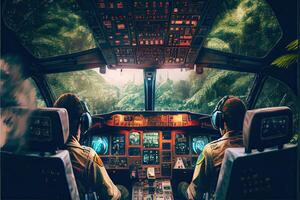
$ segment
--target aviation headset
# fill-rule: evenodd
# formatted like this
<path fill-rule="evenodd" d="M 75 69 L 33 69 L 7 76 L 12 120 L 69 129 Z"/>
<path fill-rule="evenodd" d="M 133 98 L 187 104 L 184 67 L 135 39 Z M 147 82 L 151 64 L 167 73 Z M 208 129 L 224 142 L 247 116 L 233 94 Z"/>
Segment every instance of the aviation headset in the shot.
<path fill-rule="evenodd" d="M 81 135 L 84 135 L 91 126 L 92 124 L 92 118 L 90 114 L 90 112 L 87 106 L 86 102 L 82 101 L 80 101 L 81 106 L 83 110 L 83 112 L 80 117 L 79 124 L 80 122 L 81 131 Z"/>
<path fill-rule="evenodd" d="M 215 128 L 217 130 L 224 129 L 224 118 L 223 107 L 225 103 L 228 99 L 232 98 L 232 96 L 224 96 L 217 104 L 211 115 L 211 123 L 214 129 Z"/>

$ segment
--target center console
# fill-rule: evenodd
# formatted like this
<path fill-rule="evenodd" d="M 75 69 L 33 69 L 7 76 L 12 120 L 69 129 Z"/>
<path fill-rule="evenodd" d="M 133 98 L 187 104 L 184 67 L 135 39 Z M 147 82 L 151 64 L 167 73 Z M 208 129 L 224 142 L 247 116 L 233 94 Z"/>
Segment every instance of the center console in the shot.
<path fill-rule="evenodd" d="M 163 179 L 153 180 L 153 182 L 146 179 L 146 180 L 138 182 L 135 183 L 132 188 L 132 200 L 174 200 L 171 184 L 170 180 L 168 179 Z"/>

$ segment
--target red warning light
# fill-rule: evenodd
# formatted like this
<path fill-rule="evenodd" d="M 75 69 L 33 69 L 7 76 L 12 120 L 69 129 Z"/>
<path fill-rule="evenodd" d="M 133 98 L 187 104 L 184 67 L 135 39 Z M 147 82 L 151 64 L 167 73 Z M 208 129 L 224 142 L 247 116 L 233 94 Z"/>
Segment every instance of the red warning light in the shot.
<path fill-rule="evenodd" d="M 181 20 L 177 20 L 176 19 L 175 24 L 179 25 L 183 24 L 183 21 Z"/>
<path fill-rule="evenodd" d="M 125 24 L 117 24 L 117 28 L 120 30 L 125 29 Z"/>
<path fill-rule="evenodd" d="M 197 21 L 195 20 L 193 20 L 192 23 L 193 26 L 197 26 Z"/>
<path fill-rule="evenodd" d="M 117 5 L 118 10 L 119 9 L 123 8 L 123 3 L 122 2 L 118 2 Z"/>

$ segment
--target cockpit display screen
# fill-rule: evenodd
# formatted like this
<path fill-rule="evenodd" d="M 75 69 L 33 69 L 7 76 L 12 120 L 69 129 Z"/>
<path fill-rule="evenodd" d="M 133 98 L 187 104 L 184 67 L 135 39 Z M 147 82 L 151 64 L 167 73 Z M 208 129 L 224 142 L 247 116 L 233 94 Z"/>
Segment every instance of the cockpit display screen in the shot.
<path fill-rule="evenodd" d="M 143 150 L 143 164 L 148 165 L 158 165 L 159 163 L 159 150 Z"/>
<path fill-rule="evenodd" d="M 189 154 L 189 142 L 188 138 L 185 134 L 179 133 L 176 134 L 175 147 L 175 153 L 178 155 L 184 155 Z"/>
<path fill-rule="evenodd" d="M 97 154 L 104 155 L 108 155 L 109 153 L 109 140 L 107 136 L 93 136 L 92 138 L 91 147 L 95 150 Z"/>
<path fill-rule="evenodd" d="M 147 132 L 143 134 L 143 144 L 144 148 L 158 148 L 159 146 L 159 133 L 157 132 Z"/>
<path fill-rule="evenodd" d="M 140 133 L 138 132 L 131 132 L 129 135 L 129 145 L 139 145 L 140 143 Z"/>
<path fill-rule="evenodd" d="M 123 135 L 119 135 L 117 136 L 113 136 L 112 139 L 112 144 L 111 151 L 112 155 L 124 155 L 125 153 L 125 136 Z"/>
<path fill-rule="evenodd" d="M 209 141 L 208 137 L 206 136 L 197 136 L 192 139 L 192 144 L 193 154 L 199 154 L 203 151 L 204 147 Z"/>

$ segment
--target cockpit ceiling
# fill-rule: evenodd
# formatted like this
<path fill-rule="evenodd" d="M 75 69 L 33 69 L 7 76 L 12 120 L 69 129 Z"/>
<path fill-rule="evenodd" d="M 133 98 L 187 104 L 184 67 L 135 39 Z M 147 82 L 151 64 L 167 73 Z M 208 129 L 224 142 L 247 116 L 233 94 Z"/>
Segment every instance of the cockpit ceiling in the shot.
<path fill-rule="evenodd" d="M 216 14 L 216 10 L 217 0 L 164 0 L 156 1 L 150 0 L 146 1 L 142 0 L 125 1 L 89 0 L 79 0 L 78 2 L 90 27 L 93 31 L 96 42 L 102 53 L 107 64 L 118 67 L 122 66 L 126 67 L 145 67 L 154 65 L 158 67 L 189 67 L 193 65 L 196 59 L 205 37 L 211 25 Z"/>

